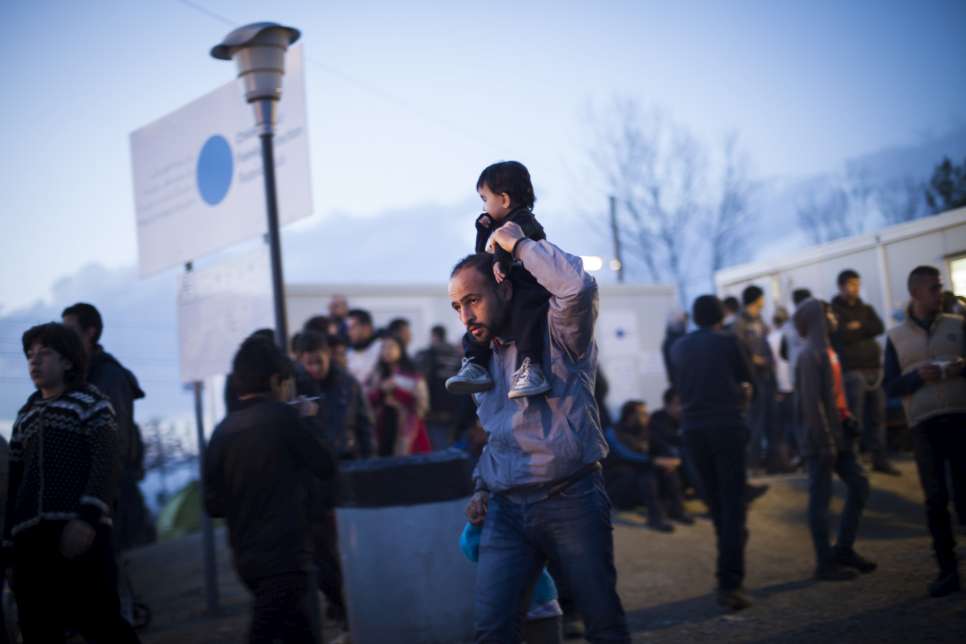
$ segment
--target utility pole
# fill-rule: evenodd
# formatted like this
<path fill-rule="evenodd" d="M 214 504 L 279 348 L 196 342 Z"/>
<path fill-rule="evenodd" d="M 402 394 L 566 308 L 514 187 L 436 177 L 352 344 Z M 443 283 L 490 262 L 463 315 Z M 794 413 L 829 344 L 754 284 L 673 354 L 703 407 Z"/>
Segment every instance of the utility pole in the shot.
<path fill-rule="evenodd" d="M 621 246 L 619 230 L 617 220 L 617 201 L 615 195 L 610 195 L 609 198 L 610 223 L 614 249 L 614 261 L 611 265 L 617 271 L 617 279 L 619 283 L 624 283 L 624 264 L 622 258 Z"/>

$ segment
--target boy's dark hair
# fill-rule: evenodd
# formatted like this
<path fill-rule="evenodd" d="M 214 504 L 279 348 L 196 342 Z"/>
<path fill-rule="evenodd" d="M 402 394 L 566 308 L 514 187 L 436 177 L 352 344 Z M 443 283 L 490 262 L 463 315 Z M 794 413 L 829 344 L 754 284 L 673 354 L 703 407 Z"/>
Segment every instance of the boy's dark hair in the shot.
<path fill-rule="evenodd" d="M 431 333 L 432 337 L 436 338 L 441 341 L 445 341 L 447 336 L 446 326 L 436 324 L 431 329 Z"/>
<path fill-rule="evenodd" d="M 294 333 L 291 337 L 289 344 L 289 349 L 290 353 L 296 353 L 296 347 L 303 332 L 299 331 L 299 332 Z"/>
<path fill-rule="evenodd" d="M 260 338 L 265 339 L 269 341 L 274 342 L 275 338 L 275 331 L 270 328 L 261 328 L 251 333 L 249 337 L 252 338 Z"/>
<path fill-rule="evenodd" d="M 102 317 L 96 307 L 88 303 L 78 302 L 64 309 L 61 315 L 62 318 L 69 315 L 76 317 L 82 330 L 86 331 L 92 328 L 96 329 L 93 340 L 96 344 L 102 335 L 103 327 Z"/>
<path fill-rule="evenodd" d="M 740 303 L 738 299 L 734 296 L 726 296 L 720 303 L 724 311 L 728 313 L 737 313 L 740 308 Z"/>
<path fill-rule="evenodd" d="M 707 294 L 695 299 L 692 309 L 692 318 L 697 326 L 703 328 L 711 327 L 721 322 L 724 318 L 724 313 L 721 301 L 715 295 Z"/>
<path fill-rule="evenodd" d="M 669 387 L 663 394 L 662 398 L 663 404 L 666 407 L 676 398 L 679 396 L 675 388 Z"/>
<path fill-rule="evenodd" d="M 327 334 L 330 323 L 330 319 L 324 315 L 316 315 L 309 318 L 303 325 L 303 330 L 310 331 L 314 331 L 320 333 Z"/>
<path fill-rule="evenodd" d="M 411 326 L 409 320 L 402 318 L 393 318 L 389 323 L 386 328 L 387 334 L 394 335 L 403 328 Z"/>
<path fill-rule="evenodd" d="M 488 166 L 481 172 L 476 187 L 479 191 L 485 184 L 494 194 L 508 193 L 511 203 L 511 208 L 522 207 L 532 211 L 536 200 L 529 172 L 523 164 L 516 161 L 501 161 Z"/>
<path fill-rule="evenodd" d="M 293 343 L 293 353 L 297 356 L 302 354 L 328 350 L 329 346 L 327 335 L 310 330 L 306 330 L 297 335 L 296 339 Z"/>
<path fill-rule="evenodd" d="M 792 293 L 792 299 L 793 303 L 796 307 L 803 302 L 808 299 L 812 297 L 811 291 L 806 288 L 795 289 Z"/>
<path fill-rule="evenodd" d="M 757 285 L 751 285 L 742 290 L 742 305 L 747 306 L 755 302 L 764 295 L 764 291 Z"/>
<path fill-rule="evenodd" d="M 623 403 L 620 410 L 618 424 L 620 425 L 624 425 L 634 412 L 637 407 L 642 406 L 646 406 L 646 401 L 634 399 L 633 400 L 629 400 Z"/>
<path fill-rule="evenodd" d="M 927 265 L 920 265 L 913 269 L 910 273 L 907 280 L 907 288 L 910 293 L 918 281 L 923 278 L 937 278 L 941 277 L 941 272 L 935 267 Z"/>
<path fill-rule="evenodd" d="M 357 324 L 368 326 L 373 326 L 373 320 L 370 312 L 363 309 L 351 309 L 347 314 L 347 318 L 354 318 Z"/>
<path fill-rule="evenodd" d="M 242 396 L 250 394 L 265 393 L 271 390 L 271 376 L 278 375 L 283 381 L 295 376 L 292 362 L 273 342 L 262 337 L 252 336 L 244 341 L 235 355 L 232 364 L 231 382 L 237 395 Z"/>
<path fill-rule="evenodd" d="M 23 351 L 26 356 L 31 347 L 37 343 L 46 348 L 53 350 L 71 363 L 71 368 L 64 373 L 64 383 L 67 389 L 79 388 L 86 384 L 87 357 L 80 336 L 72 329 L 60 323 L 51 322 L 31 327 L 22 336 Z"/>
<path fill-rule="evenodd" d="M 450 278 L 452 279 L 458 273 L 464 269 L 469 268 L 475 269 L 495 285 L 496 281 L 492 268 L 493 264 L 493 255 L 486 253 L 475 253 L 465 257 L 456 264 L 452 270 Z"/>
<path fill-rule="evenodd" d="M 860 279 L 860 275 L 855 270 L 851 269 L 845 269 L 838 274 L 837 280 L 837 284 L 840 288 L 848 281 L 852 279 Z"/>

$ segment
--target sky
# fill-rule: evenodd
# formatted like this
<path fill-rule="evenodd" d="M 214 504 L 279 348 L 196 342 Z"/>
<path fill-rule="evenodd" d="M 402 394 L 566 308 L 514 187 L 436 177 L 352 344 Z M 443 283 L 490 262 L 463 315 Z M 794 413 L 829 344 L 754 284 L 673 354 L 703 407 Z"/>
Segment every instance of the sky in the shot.
<path fill-rule="evenodd" d="M 598 196 L 582 176 L 588 142 L 588 106 L 605 106 L 618 95 L 659 107 L 710 143 L 735 130 L 757 176 L 798 177 L 835 170 L 847 159 L 963 126 L 966 116 L 966 4 L 962 2 L 542 2 L 251 2 L 243 0 L 146 0 L 139 3 L 10 1 L 0 8 L 6 30 L 0 53 L 8 63 L 0 108 L 6 144 L 0 190 L 4 196 L 0 312 L 10 312 L 49 296 L 52 283 L 92 262 L 109 267 L 133 266 L 137 258 L 128 135 L 233 78 L 234 65 L 210 58 L 207 51 L 236 25 L 270 19 L 301 29 L 304 47 L 315 217 L 363 217 L 425 205 L 453 205 L 455 216 L 464 216 L 480 169 L 498 159 L 520 159 L 530 167 L 543 210 L 563 213 Z M 345 275 L 319 276 L 344 282 Z"/>

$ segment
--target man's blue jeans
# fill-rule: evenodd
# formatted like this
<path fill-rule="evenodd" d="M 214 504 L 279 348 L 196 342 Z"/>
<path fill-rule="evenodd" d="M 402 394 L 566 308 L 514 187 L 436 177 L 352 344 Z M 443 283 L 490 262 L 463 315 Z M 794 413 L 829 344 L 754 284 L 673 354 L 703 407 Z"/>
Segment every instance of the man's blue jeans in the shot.
<path fill-rule="evenodd" d="M 808 517 L 818 565 L 829 562 L 833 554 L 829 533 L 829 507 L 832 491 L 832 475 L 834 471 L 846 486 L 846 499 L 840 520 L 836 544 L 836 549 L 851 550 L 855 542 L 859 521 L 870 491 L 869 481 L 853 450 L 846 449 L 838 452 L 834 460 L 811 456 L 808 460 L 809 491 Z"/>
<path fill-rule="evenodd" d="M 881 378 L 876 371 L 853 370 L 843 373 L 843 383 L 849 408 L 860 429 L 862 447 L 872 455 L 877 466 L 886 456 L 887 444 L 885 423 L 886 405 L 886 397 L 881 385 Z"/>
<path fill-rule="evenodd" d="M 498 494 L 491 495 L 481 537 L 476 596 L 476 642 L 510 643 L 520 641 L 521 625 L 529 595 L 540 571 L 547 562 L 552 562 L 562 584 L 571 589 L 573 600 L 586 625 L 586 639 L 591 642 L 630 642 L 623 609 L 616 591 L 616 570 L 614 564 L 612 528 L 610 518 L 611 505 L 605 491 L 602 475 L 596 472 L 584 477 L 554 497 L 530 503 Z"/>

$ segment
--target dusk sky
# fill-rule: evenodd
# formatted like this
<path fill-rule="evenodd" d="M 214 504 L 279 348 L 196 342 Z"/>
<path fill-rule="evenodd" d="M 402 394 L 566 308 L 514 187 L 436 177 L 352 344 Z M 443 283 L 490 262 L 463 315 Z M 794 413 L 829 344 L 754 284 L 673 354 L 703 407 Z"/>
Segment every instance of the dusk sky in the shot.
<path fill-rule="evenodd" d="M 300 28 L 304 45 L 315 218 L 341 213 L 359 217 L 424 204 L 466 206 L 481 168 L 498 159 L 519 159 L 531 167 L 542 209 L 561 213 L 589 196 L 578 170 L 585 161 L 587 106 L 624 96 L 659 107 L 711 144 L 737 130 L 756 177 L 801 176 L 838 170 L 843 160 L 944 132 L 966 124 L 966 2 L 808 2 L 491 2 L 485 3 L 291 2 L 152 0 L 144 2 L 5 2 L 0 12 L 7 30 L 0 46 L 6 64 L 2 110 L 6 147 L 0 186 L 4 195 L 0 311 L 9 312 L 47 296 L 51 283 L 93 261 L 111 267 L 135 264 L 137 255 L 128 135 L 234 77 L 234 65 L 209 58 L 208 50 L 236 25 L 268 19 Z"/>

